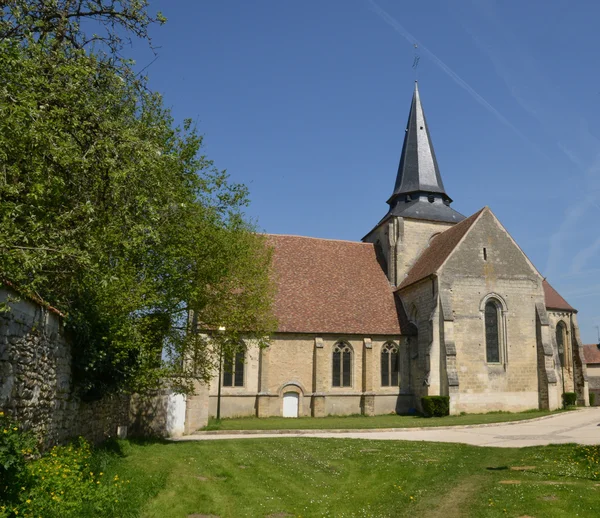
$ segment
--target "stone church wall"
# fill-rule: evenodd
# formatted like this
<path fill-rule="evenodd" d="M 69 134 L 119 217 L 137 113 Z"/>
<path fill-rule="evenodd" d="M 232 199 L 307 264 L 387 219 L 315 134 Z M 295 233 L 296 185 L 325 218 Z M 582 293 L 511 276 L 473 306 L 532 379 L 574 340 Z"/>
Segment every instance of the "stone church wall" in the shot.
<path fill-rule="evenodd" d="M 432 237 L 450 228 L 453 224 L 449 223 L 415 220 L 403 218 L 398 218 L 403 220 L 403 225 L 402 246 L 397 259 L 397 284 L 399 285 L 422 252 L 429 244 Z"/>
<path fill-rule="evenodd" d="M 497 410 L 515 411 L 539 407 L 537 364 L 537 344 L 535 304 L 544 302 L 541 278 L 490 213 L 486 211 L 448 260 L 441 271 L 442 289 L 451 292 L 454 317 L 454 337 L 456 346 L 459 383 L 459 393 L 456 411 L 483 412 Z M 486 363 L 485 327 L 483 309 L 486 297 L 491 295 L 500 300 L 505 305 L 503 312 L 504 328 L 503 360 L 496 364 Z"/>
<path fill-rule="evenodd" d="M 391 284 L 399 286 L 416 260 L 429 243 L 432 237 L 450 228 L 454 224 L 450 223 L 416 220 L 398 217 L 394 217 L 372 231 L 364 238 L 364 242 L 375 243 L 379 242 L 381 246 L 380 252 L 385 260 L 387 268 L 386 273 Z"/>
<path fill-rule="evenodd" d="M 548 314 L 552 337 L 552 343 L 554 351 L 554 361 L 561 394 L 562 390 L 563 376 L 564 378 L 564 388 L 565 392 L 576 392 L 578 396 L 578 404 L 582 405 L 587 404 L 588 398 L 585 394 L 585 388 L 587 384 L 587 371 L 583 355 L 582 345 L 578 338 L 576 317 L 572 312 L 552 310 L 548 310 Z M 556 340 L 556 329 L 559 322 L 563 322 L 567 328 L 566 341 L 565 365 L 561 367 L 558 351 L 558 344 Z"/>
<path fill-rule="evenodd" d="M 418 335 L 410 340 L 415 344 L 409 353 L 412 370 L 411 383 L 415 399 L 416 408 L 420 408 L 420 397 L 428 395 L 440 395 L 440 370 L 439 333 L 434 328 L 437 323 L 434 314 L 437 308 L 437 302 L 436 279 L 426 279 L 402 290 L 401 295 L 403 303 L 409 319 L 417 327 Z"/>
<path fill-rule="evenodd" d="M 221 387 L 221 417 L 231 417 L 256 415 L 256 403 L 259 390 L 259 364 L 260 352 L 257 346 L 252 343 L 248 343 L 246 351 L 246 362 L 244 368 L 244 385 L 241 387 Z M 213 372 L 212 382 L 208 391 L 209 397 L 209 404 L 208 411 L 210 416 L 216 416 L 217 410 L 218 382 L 218 369 Z"/>
<path fill-rule="evenodd" d="M 0 289 L 0 301 L 9 301 L 11 310 L 0 314 L 0 408 L 10 414 L 25 427 L 34 431 L 44 438 L 46 446 L 62 443 L 71 438 L 81 435 L 94 442 L 98 442 L 117 433 L 117 427 L 128 424 L 129 400 L 125 396 L 108 398 L 88 403 L 80 401 L 72 392 L 71 365 L 71 348 L 59 315 L 34 302 L 20 298 L 12 290 Z"/>
<path fill-rule="evenodd" d="M 562 393 L 562 386 L 563 380 L 565 392 L 575 392 L 574 373 L 574 355 L 579 351 L 574 351 L 572 336 L 571 316 L 570 312 L 561 312 L 548 310 L 547 314 L 549 318 L 554 355 L 553 359 Z M 558 343 L 556 340 L 556 327 L 561 320 L 565 325 L 567 330 L 566 337 L 567 338 L 565 358 L 565 365 L 561 366 L 558 349 Z"/>
<path fill-rule="evenodd" d="M 299 416 L 319 416 L 331 415 L 405 413 L 415 406 L 411 387 L 408 346 L 409 337 L 367 337 L 352 335 L 276 334 L 269 347 L 261 350 L 251 344 L 247 344 L 245 371 L 245 382 L 243 387 L 221 387 L 221 416 L 226 417 L 259 415 L 259 417 L 278 416 L 283 415 L 283 394 L 289 392 L 298 393 Z M 339 341 L 345 341 L 352 349 L 351 387 L 332 387 L 332 357 L 334 346 Z M 389 340 L 399 345 L 400 359 L 400 387 L 381 387 L 381 349 Z M 210 416 L 216 415 L 218 387 L 218 372 L 216 372 L 210 386 Z"/>

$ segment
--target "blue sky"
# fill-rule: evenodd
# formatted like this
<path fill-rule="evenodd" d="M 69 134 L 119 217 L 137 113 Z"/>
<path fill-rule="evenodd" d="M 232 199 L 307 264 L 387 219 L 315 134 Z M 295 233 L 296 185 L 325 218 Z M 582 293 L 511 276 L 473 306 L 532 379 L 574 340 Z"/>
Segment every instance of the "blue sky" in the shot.
<path fill-rule="evenodd" d="M 205 154 L 234 179 L 249 186 L 252 204 L 246 213 L 266 232 L 358 240 L 386 213 L 386 201 L 393 189 L 414 82 L 416 76 L 444 183 L 455 209 L 467 216 L 488 204 L 536 266 L 578 311 L 583 342 L 597 342 L 596 326 L 600 324 L 600 75 L 598 66 L 600 3 L 591 0 L 465 1 L 338 0 L 293 2 L 281 0 L 151 1 L 152 6 L 163 11 L 169 22 L 153 31 L 159 57 L 147 68 L 152 88 L 162 93 L 177 120 L 192 117 L 205 137 Z M 141 69 L 154 59 L 150 52 L 137 44 L 133 52 Z M 416 72 L 412 67 L 416 51 L 420 58 Z"/>

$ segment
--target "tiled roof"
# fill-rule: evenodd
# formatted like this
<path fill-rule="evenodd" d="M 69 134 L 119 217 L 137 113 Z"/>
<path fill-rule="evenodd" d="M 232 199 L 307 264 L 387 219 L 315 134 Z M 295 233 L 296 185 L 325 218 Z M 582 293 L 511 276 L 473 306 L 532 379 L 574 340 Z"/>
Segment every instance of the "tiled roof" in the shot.
<path fill-rule="evenodd" d="M 556 309 L 570 311 L 576 311 L 545 279 L 543 282 L 543 286 L 545 298 L 545 302 L 546 308 L 551 309 Z"/>
<path fill-rule="evenodd" d="M 435 273 L 458 244 L 462 238 L 485 208 L 484 208 L 469 217 L 446 230 L 434 238 L 429 246 L 422 253 L 409 271 L 407 276 L 397 288 L 401 289 L 422 280 Z"/>
<path fill-rule="evenodd" d="M 284 235 L 268 235 L 268 242 L 273 248 L 273 266 L 277 289 L 274 306 L 279 332 L 399 335 L 401 331 L 400 314 L 395 296 L 386 276 L 378 262 L 373 244 Z"/>
<path fill-rule="evenodd" d="M 8 287 L 18 294 L 31 301 L 43 307 L 49 311 L 61 317 L 65 316 L 61 311 L 55 308 L 46 302 L 38 296 L 26 291 L 13 283 L 5 279 L 0 279 L 0 286 L 4 285 Z"/>
<path fill-rule="evenodd" d="M 588 344 L 583 346 L 584 351 L 584 360 L 586 364 L 600 364 L 600 349 L 598 344 Z"/>

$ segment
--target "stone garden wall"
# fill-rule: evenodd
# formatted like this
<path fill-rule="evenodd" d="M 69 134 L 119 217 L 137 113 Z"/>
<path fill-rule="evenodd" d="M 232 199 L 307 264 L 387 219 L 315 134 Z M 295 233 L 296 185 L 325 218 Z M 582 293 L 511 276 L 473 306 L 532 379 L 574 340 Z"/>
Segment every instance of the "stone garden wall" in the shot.
<path fill-rule="evenodd" d="M 129 419 L 129 398 L 125 396 L 106 398 L 91 403 L 83 402 L 73 394 L 71 370 L 71 347 L 63 326 L 62 317 L 59 312 L 18 295 L 12 290 L 2 287 L 0 291 L 0 302 L 8 302 L 11 310 L 0 312 L 0 409 L 11 415 L 27 428 L 36 431 L 42 438 L 46 446 L 62 443 L 69 439 L 80 435 L 95 443 L 116 434 L 118 426 L 127 426 Z"/>

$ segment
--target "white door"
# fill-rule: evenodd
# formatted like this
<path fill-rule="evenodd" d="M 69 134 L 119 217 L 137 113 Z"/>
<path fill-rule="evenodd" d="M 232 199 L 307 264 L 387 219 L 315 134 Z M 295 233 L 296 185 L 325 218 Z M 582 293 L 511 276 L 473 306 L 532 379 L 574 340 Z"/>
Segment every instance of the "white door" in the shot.
<path fill-rule="evenodd" d="M 293 392 L 288 392 L 283 395 L 283 417 L 296 418 L 298 417 L 299 398 L 297 393 Z"/>

